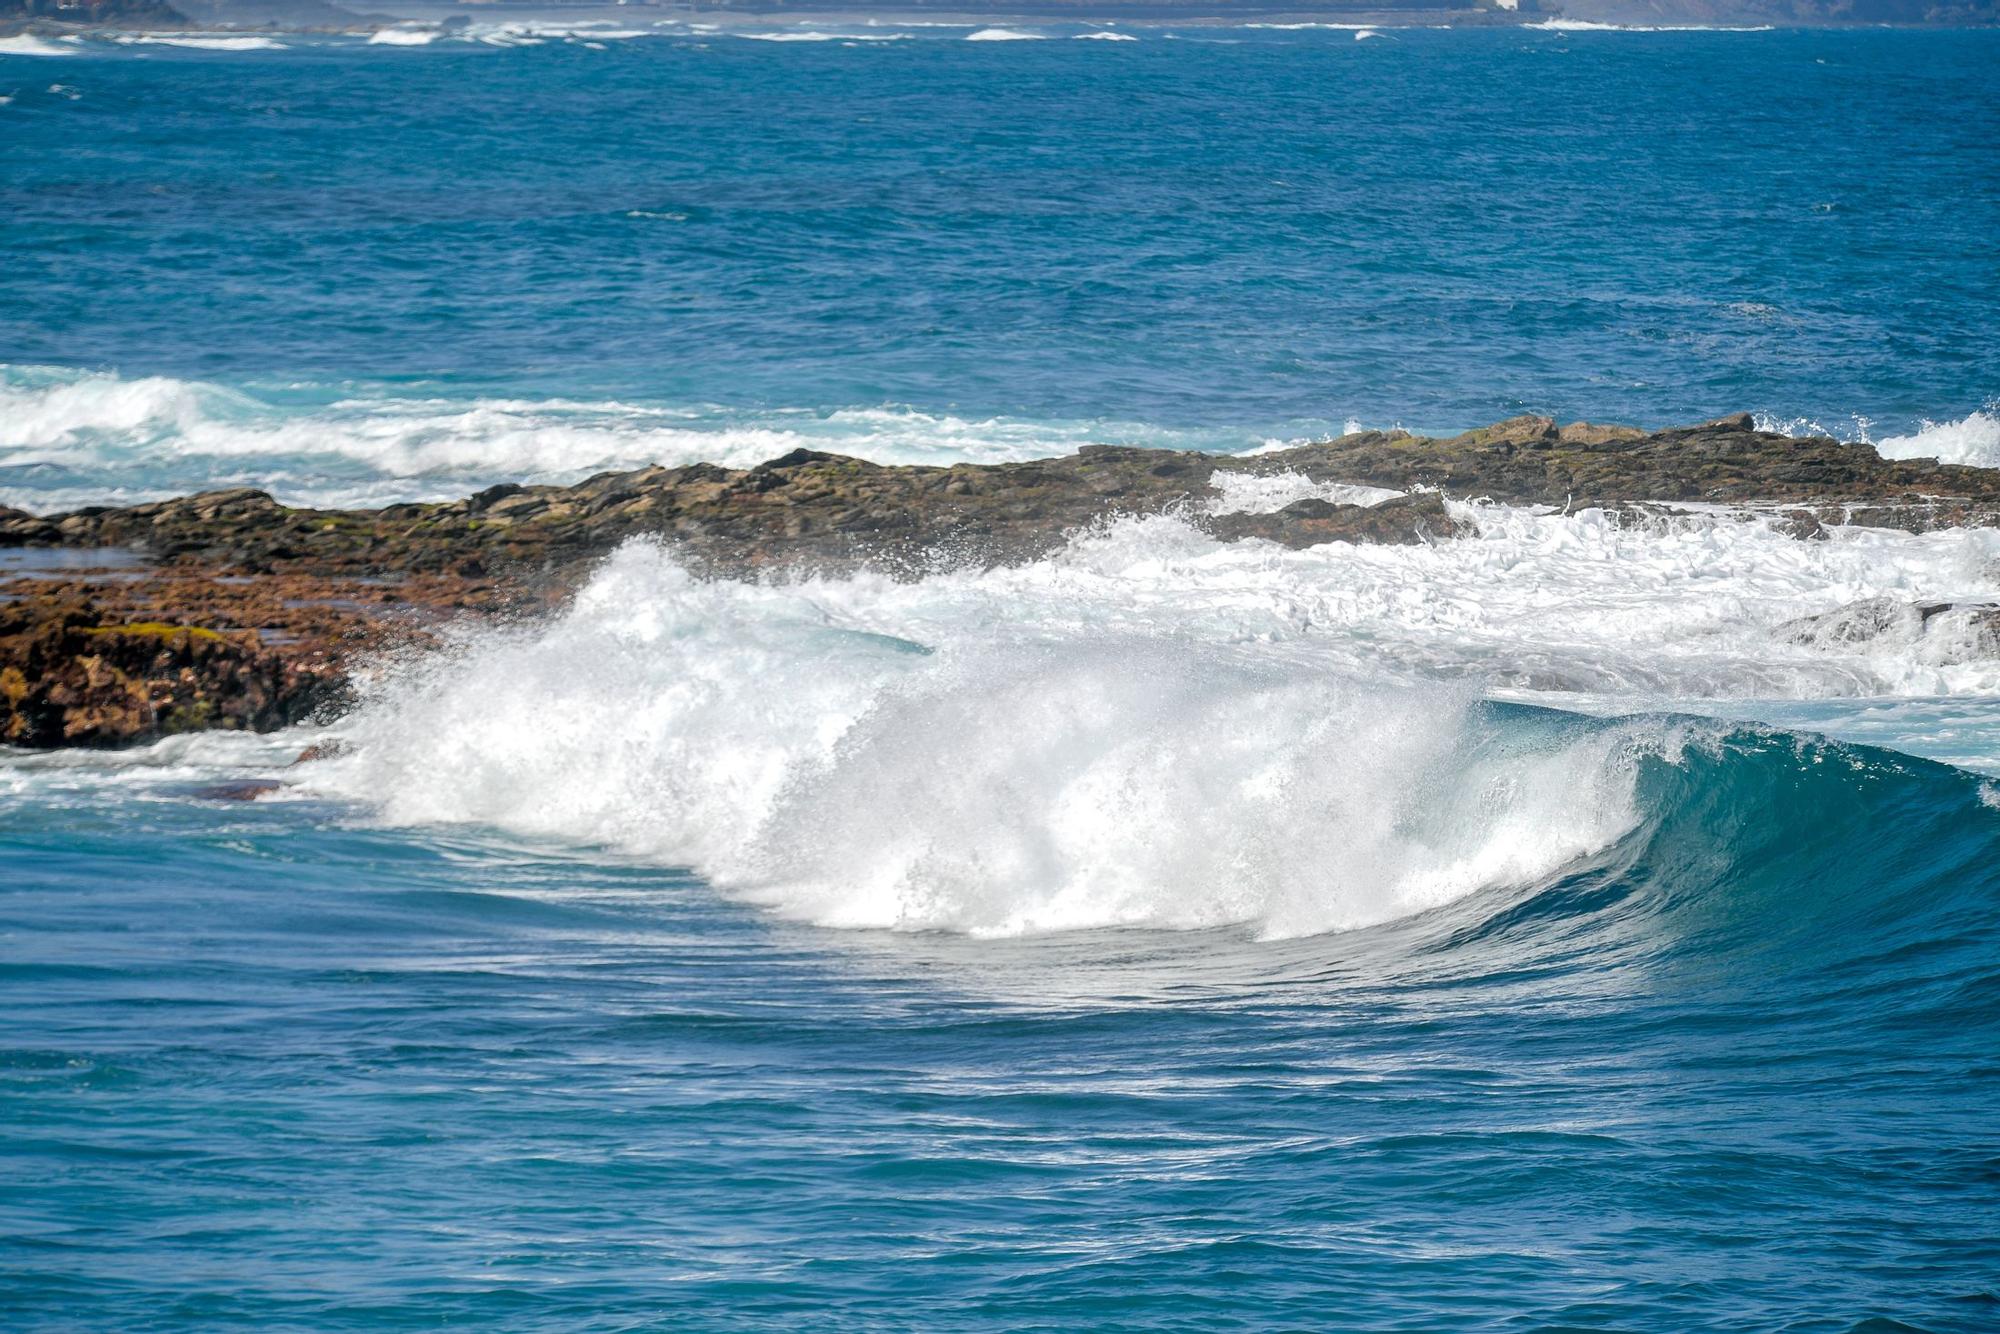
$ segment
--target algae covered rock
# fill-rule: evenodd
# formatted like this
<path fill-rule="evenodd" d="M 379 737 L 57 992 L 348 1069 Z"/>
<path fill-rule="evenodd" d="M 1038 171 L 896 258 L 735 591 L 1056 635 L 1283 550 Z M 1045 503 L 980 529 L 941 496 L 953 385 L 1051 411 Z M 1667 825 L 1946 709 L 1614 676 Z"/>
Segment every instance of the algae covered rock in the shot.
<path fill-rule="evenodd" d="M 204 627 L 155 622 L 104 623 L 104 608 L 87 598 L 33 597 L 0 606 L 0 742 L 28 747 L 121 745 L 199 729 L 271 730 L 303 720 L 328 697 L 334 682 L 263 648 L 254 631 L 226 633 Z"/>

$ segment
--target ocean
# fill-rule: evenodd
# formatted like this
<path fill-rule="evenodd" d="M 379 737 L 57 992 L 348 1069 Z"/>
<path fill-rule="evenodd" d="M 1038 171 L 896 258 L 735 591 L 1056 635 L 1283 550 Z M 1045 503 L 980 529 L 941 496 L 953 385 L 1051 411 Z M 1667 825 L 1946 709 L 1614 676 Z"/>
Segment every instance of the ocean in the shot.
<path fill-rule="evenodd" d="M 1135 1329 L 1981 1332 L 2000 1319 L 2000 666 L 1975 609 L 2000 602 L 2000 531 L 1837 528 L 1821 543 L 1701 509 L 1656 522 L 1453 500 L 1478 536 L 1417 546 L 1220 544 L 1183 513 L 1107 521 L 1026 567 L 750 583 L 695 578 L 668 547 L 627 544 L 549 618 L 456 630 L 443 653 L 379 663 L 348 716 L 270 736 L 193 734 L 122 752 L 0 752 L 0 1324 L 10 1329 Z M 1247 452 L 1363 427 L 1450 433 L 1521 412 L 1657 427 L 1750 410 L 1766 427 L 2000 467 L 2000 32 L 958 24 L 805 18 L 732 28 L 635 12 L 629 23 L 484 19 L 453 33 L 0 37 L 0 503 L 42 512 L 247 484 L 299 505 L 381 504 L 658 463 L 754 463 L 803 445 L 891 463 L 1026 460 L 1099 442 Z M 1329 487 L 1288 475 L 1223 483 L 1217 507 L 1267 511 Z M 1861 637 L 1812 619 L 1846 608 L 1944 604 Z M 262 801 L 213 799 L 243 779 L 278 783 Z"/>

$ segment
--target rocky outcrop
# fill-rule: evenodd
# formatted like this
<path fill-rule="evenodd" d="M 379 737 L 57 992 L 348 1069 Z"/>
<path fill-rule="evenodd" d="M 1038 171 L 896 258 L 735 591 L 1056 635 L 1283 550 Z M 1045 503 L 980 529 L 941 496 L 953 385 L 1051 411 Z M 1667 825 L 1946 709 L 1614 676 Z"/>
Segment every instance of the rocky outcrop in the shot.
<path fill-rule="evenodd" d="M 30 570 L 0 577 L 0 743 L 32 747 L 124 745 L 197 729 L 274 730 L 342 705 L 355 666 L 392 651 L 430 646 L 436 625 L 455 614 L 500 612 L 525 606 L 523 595 L 490 582 L 452 578 L 332 579 L 297 573 L 257 577 L 192 563 L 150 567 L 121 562 L 93 570 Z"/>
<path fill-rule="evenodd" d="M 90 598 L 57 595 L 31 598 L 0 606 L 0 742 L 29 747 L 118 744 L 210 728 L 268 731 L 300 721 L 338 695 L 339 674 L 291 659 L 262 645 L 255 631 L 224 632 L 201 626 L 154 621 L 120 621 Z"/>
<path fill-rule="evenodd" d="M 1471 523 L 1452 517 L 1439 494 L 1425 493 L 1391 499 L 1372 506 L 1333 503 L 1322 499 L 1302 499 L 1271 513 L 1225 514 L 1211 519 L 1210 528 L 1215 535 L 1231 541 L 1253 536 L 1298 550 L 1337 541 L 1399 545 L 1461 537 L 1474 531 Z"/>
<path fill-rule="evenodd" d="M 942 567 L 1027 562 L 1060 547 L 1072 532 L 1117 514 L 1179 513 L 1224 541 L 1263 540 L 1298 549 L 1328 542 L 1408 543 L 1462 540 L 1471 530 L 1446 501 L 1480 499 L 1564 507 L 1598 506 L 1636 521 L 1699 522 L 1684 507 L 1702 503 L 1765 516 L 1802 540 L 1824 536 L 1827 524 L 1861 523 L 1920 531 L 1946 525 L 2000 525 L 2000 471 L 1882 458 L 1866 447 L 1759 432 L 1747 416 L 1657 433 L 1524 416 L 1444 440 L 1370 431 L 1247 458 L 1099 445 L 1067 457 L 1013 464 L 899 468 L 803 449 L 746 470 L 703 464 L 602 474 L 571 487 L 500 485 L 461 500 L 346 512 L 294 508 L 248 489 L 41 516 L 0 508 L 0 547 L 120 548 L 146 561 L 139 569 L 0 575 L 0 678 L 6 694 L 2 740 L 25 745 L 120 744 L 199 726 L 278 727 L 330 703 L 355 664 L 388 647 L 426 643 L 435 625 L 451 616 L 529 613 L 560 599 L 595 559 L 634 535 L 668 541 L 691 567 L 717 575 L 766 577 L 867 565 L 906 577 Z M 1362 484 L 1405 493 L 1372 507 L 1304 499 L 1271 513 L 1218 513 L 1217 473 L 1298 475 L 1315 484 Z"/>
<path fill-rule="evenodd" d="M 1802 537 L 1831 522 L 1907 528 L 2000 524 L 2000 471 L 1880 457 L 1867 447 L 1760 432 L 1746 416 L 1656 433 L 1527 417 L 1445 439 L 1371 431 L 1249 458 L 1099 445 L 1064 458 L 998 465 L 888 466 L 802 449 L 747 470 L 704 464 L 603 474 L 571 487 L 500 485 L 454 503 L 394 505 L 375 512 L 289 509 L 258 490 L 225 491 L 123 508 L 91 508 L 47 517 L 0 513 L 0 545 L 131 547 L 162 561 L 218 564 L 253 573 L 488 575 L 540 571 L 556 578 L 630 536 L 648 533 L 673 542 L 695 563 L 727 574 L 870 562 L 895 570 L 1025 561 L 1046 554 L 1076 529 L 1114 513 L 1208 512 L 1214 472 L 1299 473 L 1312 480 L 1561 507 L 1707 503 L 1780 512 Z M 1210 526 L 1221 536 L 1395 541 L 1450 533 L 1433 506 L 1377 507 L 1376 520 L 1316 529 L 1220 516 Z"/>
<path fill-rule="evenodd" d="M 1259 458 L 1316 478 L 1408 490 L 1433 486 L 1454 497 L 1564 507 L 1616 507 L 1638 503 L 1703 503 L 1798 512 L 1798 519 L 1925 531 L 1938 527 L 2000 525 L 2000 471 L 1917 460 L 1885 460 L 1867 446 L 1759 431 L 1747 414 L 1686 428 L 1651 433 L 1581 423 L 1560 427 L 1548 417 L 1521 417 L 1443 440 L 1394 432 L 1364 432 Z"/>

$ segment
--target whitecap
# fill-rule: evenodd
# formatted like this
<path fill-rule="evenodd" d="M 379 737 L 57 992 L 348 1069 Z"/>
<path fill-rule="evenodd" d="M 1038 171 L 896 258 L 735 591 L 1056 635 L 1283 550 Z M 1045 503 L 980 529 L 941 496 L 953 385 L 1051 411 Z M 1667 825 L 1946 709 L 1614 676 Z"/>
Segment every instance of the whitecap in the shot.
<path fill-rule="evenodd" d="M 1876 450 L 1886 458 L 1937 458 L 1940 462 L 1985 467 L 2000 467 L 2000 405 L 1990 405 L 1985 410 L 1973 412 L 1958 420 L 1939 422 L 1924 420 L 1916 431 L 1906 435 L 1889 436 L 1875 443 Z"/>
<path fill-rule="evenodd" d="M 1758 700 L 1989 699 L 2000 686 L 2000 662 L 1956 653 L 1922 628 L 1868 642 L 1806 643 L 1788 626 L 1874 596 L 1905 603 L 1995 598 L 2000 533 L 1837 530 L 1827 542 L 1801 543 L 1765 524 L 1707 515 L 1645 526 L 1600 513 L 1452 504 L 1478 536 L 1408 547 L 1334 543 L 1296 552 L 1264 542 L 1218 543 L 1184 515 L 1117 520 L 1077 536 L 1051 557 L 1017 568 L 941 572 L 910 582 L 865 573 L 771 586 L 694 579 L 669 552 L 640 541 L 618 551 L 558 620 L 530 629 L 474 632 L 456 652 L 381 678 L 348 728 L 352 756 L 310 778 L 401 823 L 468 822 L 695 868 L 731 894 L 822 925 L 1004 934 L 1103 926 L 1196 928 L 1240 923 L 1271 937 L 1366 925 L 1495 885 L 1533 882 L 1606 848 L 1633 825 L 1633 757 L 1673 752 L 1667 726 L 1503 728 L 1475 703 L 1487 691 L 1565 703 L 1600 698 L 1616 713 L 1721 699 L 1754 716 Z"/>
<path fill-rule="evenodd" d="M 118 37 L 118 42 L 134 45 L 159 45 L 181 48 L 225 52 L 239 52 L 288 49 L 285 45 L 269 37 L 256 35 L 186 35 L 168 36 L 148 34 Z"/>
<path fill-rule="evenodd" d="M 967 35 L 963 40 L 980 42 L 1045 40 L 1046 34 L 994 27 L 980 29 Z"/>
<path fill-rule="evenodd" d="M 352 748 L 305 780 L 372 805 L 394 823 L 469 822 L 695 868 L 727 892 L 820 925 L 1005 935 L 1112 925 L 1195 929 L 1242 923 L 1275 938 L 1360 926 L 1437 905 L 1490 885 L 1533 882 L 1609 844 L 1633 826 L 1631 745 L 1616 729 L 1525 738 L 1495 729 L 1464 690 L 1291 670 L 1286 663 L 1138 625 L 1032 625 L 1035 611 L 1084 610 L 1062 596 L 1057 564 L 1000 576 L 940 576 L 912 588 L 865 576 L 782 589 L 696 581 L 660 549 L 641 543 L 615 554 L 558 620 L 528 631 L 475 636 L 460 651 L 379 680 L 345 734 Z M 998 624 L 986 619 L 1021 578 L 1039 583 L 1041 596 Z"/>
<path fill-rule="evenodd" d="M 65 57 L 78 54 L 73 48 L 49 42 L 31 34 L 18 34 L 0 37 L 0 56 Z"/>
<path fill-rule="evenodd" d="M 367 40 L 368 45 L 409 47 L 430 45 L 444 35 L 437 29 L 396 27 L 379 29 L 371 34 Z"/>
<path fill-rule="evenodd" d="M 1558 32 L 1621 32 L 1636 33 L 1703 32 L 1746 33 L 1775 31 L 1774 26 L 1767 25 L 1624 25 L 1582 20 L 1550 18 L 1535 23 L 1523 25 L 1527 29 Z"/>
<path fill-rule="evenodd" d="M 707 405 L 662 405 L 605 400 L 429 397 L 406 390 L 356 390 L 329 401 L 294 388 L 285 407 L 241 390 L 197 381 L 19 366 L 0 368 L 0 474 L 16 484 L 0 487 L 0 502 L 43 511 L 115 499 L 134 501 L 211 486 L 258 485 L 300 504 L 355 505 L 451 497 L 499 481 L 569 482 L 608 469 L 709 462 L 746 467 L 803 446 L 889 463 L 999 462 L 1059 455 L 1096 443 L 1239 451 L 1256 437 L 1237 432 L 1169 429 L 1139 423 L 1043 420 L 930 413 L 907 407 L 735 410 Z M 685 220 L 669 210 L 627 210 L 646 222 Z M 20 484 L 35 473 L 55 479 L 33 488 Z"/>

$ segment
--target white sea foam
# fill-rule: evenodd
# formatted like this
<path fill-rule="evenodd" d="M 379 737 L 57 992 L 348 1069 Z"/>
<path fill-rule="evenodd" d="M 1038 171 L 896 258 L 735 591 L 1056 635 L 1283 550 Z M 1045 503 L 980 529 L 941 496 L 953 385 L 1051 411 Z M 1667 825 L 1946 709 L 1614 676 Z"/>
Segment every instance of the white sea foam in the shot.
<path fill-rule="evenodd" d="M 1101 30 L 1074 35 L 1076 40 L 1099 40 L 1132 42 L 1140 39 L 1130 34 L 1110 31 Z"/>
<path fill-rule="evenodd" d="M 396 27 L 380 29 L 371 34 L 366 43 L 370 45 L 405 46 L 424 46 L 433 43 L 443 35 L 440 30 L 428 28 L 408 28 Z"/>
<path fill-rule="evenodd" d="M 1857 416 L 1846 423 L 1830 426 L 1808 416 L 1786 418 L 1766 413 L 1756 414 L 1757 429 L 1801 437 L 1818 436 L 1871 445 L 1886 459 L 1937 458 L 1940 462 L 1985 467 L 2000 467 L 2000 404 L 1990 404 L 1957 420 L 1933 421 L 1925 418 L 1914 431 L 1873 439 L 1871 421 Z"/>
<path fill-rule="evenodd" d="M 543 627 L 471 636 L 456 653 L 383 676 L 346 729 L 355 749 L 308 781 L 374 805 L 394 823 L 467 822 L 694 867 L 730 893 L 824 924 L 1003 933 L 1093 926 L 1246 924 L 1270 936 L 1382 921 L 1490 885 L 1534 881 L 1602 848 L 1632 826 L 1632 756 L 1675 743 L 1662 723 L 1582 731 L 1503 726 L 1473 702 L 1490 691 L 1627 712 L 1719 699 L 1754 717 L 1758 700 L 1974 699 L 2000 693 L 2000 665 L 1920 620 L 1865 642 L 1802 633 L 1792 622 L 1877 597 L 1897 602 L 2000 599 L 2000 533 L 1839 531 L 1827 542 L 1801 543 L 1759 523 L 1704 516 L 1637 528 L 1595 511 L 1566 515 L 1461 505 L 1480 536 L 1408 548 L 1335 543 L 1297 553 L 1261 542 L 1219 543 L 1178 517 L 1119 520 L 1076 538 L 1057 556 L 1021 568 L 941 573 L 911 583 L 864 575 L 773 587 L 693 580 L 662 550 L 634 543 L 612 557 L 563 616 Z"/>
<path fill-rule="evenodd" d="M 891 42 L 911 39 L 907 33 L 865 33 L 807 30 L 786 32 L 735 31 L 731 35 L 751 40 L 785 43 L 810 42 Z"/>
<path fill-rule="evenodd" d="M 1012 41 L 1043 40 L 1047 34 L 995 27 L 980 29 L 967 35 L 963 40 L 970 41 Z"/>
<path fill-rule="evenodd" d="M 1381 921 L 1493 884 L 1537 879 L 1617 838 L 1632 822 L 1627 739 L 1614 734 L 1512 741 L 1478 718 L 1460 689 L 1347 683 L 1229 648 L 1111 627 L 995 626 L 964 615 L 987 602 L 976 577 L 946 577 L 923 591 L 863 578 L 782 590 L 695 582 L 658 549 L 636 544 L 614 556 L 563 618 L 535 631 L 493 637 L 381 684 L 349 729 L 350 755 L 314 769 L 313 783 L 371 801 L 393 822 L 471 822 L 693 866 L 726 890 L 821 924 L 998 934 L 1110 925 L 1197 927 L 1246 922 L 1267 935 L 1294 935 Z M 889 620 L 926 637 L 922 646 L 887 629 Z"/>
<path fill-rule="evenodd" d="M 1770 25 L 1625 25 L 1583 20 L 1551 18 L 1523 26 L 1532 29 L 1561 32 L 1619 32 L 1642 33 L 1685 32 L 1718 32 L 1735 33 L 1768 32 L 1776 30 Z"/>
<path fill-rule="evenodd" d="M 9 36 L 0 36 L 0 56 L 57 57 L 65 57 L 77 54 L 74 47 L 50 42 L 30 34 L 18 34 Z"/>
<path fill-rule="evenodd" d="M 453 496 L 498 481 L 569 482 L 603 470 L 707 461 L 745 467 L 804 446 L 885 462 L 1006 461 L 1066 454 L 1087 443 L 1144 444 L 1178 448 L 1240 449 L 1254 437 L 1232 432 L 1176 431 L 1133 423 L 1041 421 L 954 416 L 892 406 L 838 410 L 736 410 L 558 399 L 453 399 L 371 392 L 284 406 L 223 386 L 163 377 L 127 378 L 52 368 L 15 367 L 0 371 L 0 502 L 43 511 L 83 504 L 136 500 L 218 486 L 257 485 L 295 502 L 343 506 Z"/>
<path fill-rule="evenodd" d="M 1359 485 L 1319 482 L 1293 471 L 1259 474 L 1218 470 L 1211 475 L 1210 484 L 1219 494 L 1209 505 L 1210 513 L 1271 513 L 1302 499 L 1318 499 L 1337 504 L 1374 505 L 1403 493 L 1391 489 Z"/>
<path fill-rule="evenodd" d="M 114 40 L 128 45 L 160 45 L 180 48 L 227 52 L 241 52 L 288 49 L 285 45 L 270 37 L 254 35 L 201 34 L 167 35 L 121 35 Z"/>
<path fill-rule="evenodd" d="M 1942 422 L 1924 421 L 1918 430 L 1910 434 L 1888 436 L 1876 442 L 1876 448 L 1884 457 L 1895 458 L 1935 457 L 1941 462 L 2000 468 L 2000 406 L 1989 406 L 1986 410 L 1974 412 L 1959 420 Z"/>

